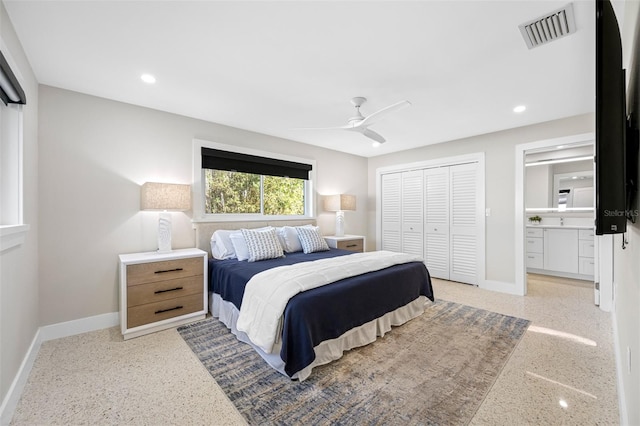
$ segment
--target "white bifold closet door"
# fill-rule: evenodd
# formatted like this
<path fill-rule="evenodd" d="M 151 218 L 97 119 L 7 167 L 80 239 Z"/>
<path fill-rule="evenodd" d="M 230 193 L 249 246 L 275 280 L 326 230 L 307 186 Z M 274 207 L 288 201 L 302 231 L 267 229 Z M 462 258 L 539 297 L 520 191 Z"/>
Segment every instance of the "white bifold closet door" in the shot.
<path fill-rule="evenodd" d="M 425 263 L 432 277 L 448 280 L 450 275 L 450 238 L 449 224 L 450 208 L 449 167 L 444 167 L 424 170 L 425 204 Z"/>
<path fill-rule="evenodd" d="M 425 229 L 424 256 L 427 267 L 433 277 L 477 285 L 477 181 L 476 177 L 477 163 L 471 163 L 424 170 Z"/>
<path fill-rule="evenodd" d="M 390 173 L 381 175 L 381 249 L 413 254 L 423 257 L 430 274 L 434 277 L 477 285 L 477 176 L 477 163 L 466 164 Z"/>
<path fill-rule="evenodd" d="M 402 233 L 402 251 L 406 253 L 417 255 L 423 258 L 424 254 L 423 246 L 424 242 L 424 236 L 423 229 L 424 225 L 423 212 L 424 207 L 423 170 L 402 172 L 402 188 L 401 211 Z"/>
<path fill-rule="evenodd" d="M 381 227 L 381 234 L 382 240 L 381 249 L 396 252 L 402 252 L 401 217 L 402 181 L 402 172 L 397 173 L 392 173 L 381 175 L 381 216 L 382 220 Z"/>
<path fill-rule="evenodd" d="M 450 214 L 450 280 L 471 284 L 477 284 L 477 217 L 477 163 L 450 166 L 450 189 L 451 193 Z"/>

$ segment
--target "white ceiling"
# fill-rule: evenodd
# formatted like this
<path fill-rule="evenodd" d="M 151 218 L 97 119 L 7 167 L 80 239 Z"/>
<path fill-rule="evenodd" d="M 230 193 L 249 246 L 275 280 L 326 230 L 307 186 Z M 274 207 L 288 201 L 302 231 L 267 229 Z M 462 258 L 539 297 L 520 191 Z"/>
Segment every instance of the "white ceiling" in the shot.
<path fill-rule="evenodd" d="M 2 0 L 40 83 L 312 144 L 367 157 L 594 111 L 595 83 L 594 56 L 595 22 L 593 1 L 574 1 L 577 33 L 529 51 L 519 32 L 518 25 L 563 7 L 567 1 L 226 1 L 113 1 Z M 299 130 L 294 128 L 341 126 L 355 113 L 349 100 L 356 95 L 368 98 L 361 110 L 366 115 L 405 98 L 413 105 L 391 114 L 370 127 L 388 140 L 376 149 L 362 134 L 337 130 Z M 142 83 L 139 76 L 144 72 L 156 75 L 156 85 Z M 517 115 L 511 110 L 522 103 L 528 109 Z"/>

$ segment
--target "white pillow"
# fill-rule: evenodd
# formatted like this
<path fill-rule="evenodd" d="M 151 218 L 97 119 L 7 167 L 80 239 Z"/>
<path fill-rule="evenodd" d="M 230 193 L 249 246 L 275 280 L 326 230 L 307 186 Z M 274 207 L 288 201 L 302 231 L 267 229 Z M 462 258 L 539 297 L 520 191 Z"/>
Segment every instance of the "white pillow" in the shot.
<path fill-rule="evenodd" d="M 240 230 L 230 233 L 230 239 L 234 248 L 235 253 L 238 260 L 241 261 L 248 260 L 249 256 L 249 252 L 245 239 Z"/>
<path fill-rule="evenodd" d="M 305 254 L 322 251 L 328 251 L 329 247 L 324 239 L 319 233 L 318 229 L 307 227 L 296 227 L 297 233 L 303 250 Z"/>
<path fill-rule="evenodd" d="M 274 228 L 269 228 L 271 229 L 258 231 L 255 230 L 241 229 L 241 231 L 247 246 L 249 254 L 248 261 L 252 262 L 269 259 L 279 258 L 284 256 L 283 250 L 277 236 Z"/>
<path fill-rule="evenodd" d="M 285 226 L 281 228 L 281 242 L 283 242 L 283 247 L 285 252 L 288 253 L 298 252 L 304 250 L 300 242 L 296 228 L 297 227 Z M 307 228 L 311 228 L 315 229 L 319 232 L 319 227 L 308 224 L 301 227 Z"/>
<path fill-rule="evenodd" d="M 286 241 L 284 240 L 283 229 L 285 227 L 275 227 L 276 234 L 281 245 L 284 251 L 286 252 Z"/>
<path fill-rule="evenodd" d="M 289 226 L 285 226 L 281 228 L 280 236 L 281 234 L 281 240 L 283 243 L 283 247 L 285 252 L 290 253 L 302 251 L 302 247 L 299 240 L 298 235 L 294 227 Z"/>
<path fill-rule="evenodd" d="M 235 258 L 236 256 L 235 250 L 231 240 L 230 236 L 233 231 L 229 230 L 218 230 L 213 233 L 211 240 L 211 251 L 213 258 L 221 260 Z"/>

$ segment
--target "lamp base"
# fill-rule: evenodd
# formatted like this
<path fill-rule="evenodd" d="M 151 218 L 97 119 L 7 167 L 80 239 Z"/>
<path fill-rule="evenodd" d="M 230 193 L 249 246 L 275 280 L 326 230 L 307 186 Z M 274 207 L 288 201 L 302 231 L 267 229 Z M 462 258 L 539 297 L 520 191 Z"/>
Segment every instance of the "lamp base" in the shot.
<path fill-rule="evenodd" d="M 344 215 L 344 211 L 337 211 L 336 214 L 336 223 L 335 236 L 341 237 L 344 236 L 344 230 L 345 224 Z"/>
<path fill-rule="evenodd" d="M 158 253 L 167 253 L 172 251 L 171 242 L 171 235 L 172 231 L 171 220 L 171 213 L 165 212 L 161 212 L 159 216 L 158 239 Z"/>

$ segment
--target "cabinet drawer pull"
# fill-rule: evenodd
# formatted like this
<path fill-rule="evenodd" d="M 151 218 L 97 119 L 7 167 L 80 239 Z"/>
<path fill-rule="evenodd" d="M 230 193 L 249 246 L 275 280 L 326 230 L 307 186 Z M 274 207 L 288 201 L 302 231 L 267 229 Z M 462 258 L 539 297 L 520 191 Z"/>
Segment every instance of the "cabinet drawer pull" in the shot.
<path fill-rule="evenodd" d="M 355 247 L 359 246 L 356 244 L 350 244 L 345 246 L 348 248 Z"/>
<path fill-rule="evenodd" d="M 159 294 L 167 292 L 182 290 L 184 288 L 182 287 L 177 287 L 173 288 L 164 290 L 159 290 L 154 292 L 154 294 Z"/>
<path fill-rule="evenodd" d="M 156 274 L 171 272 L 181 271 L 184 269 L 182 268 L 174 268 L 176 269 L 163 270 L 155 271 Z"/>
<path fill-rule="evenodd" d="M 535 259 L 535 257 L 533 256 L 528 256 L 529 259 Z"/>
<path fill-rule="evenodd" d="M 177 306 L 172 308 L 161 310 L 155 311 L 155 314 L 158 314 L 175 310 L 178 310 L 183 308 L 183 306 Z"/>

